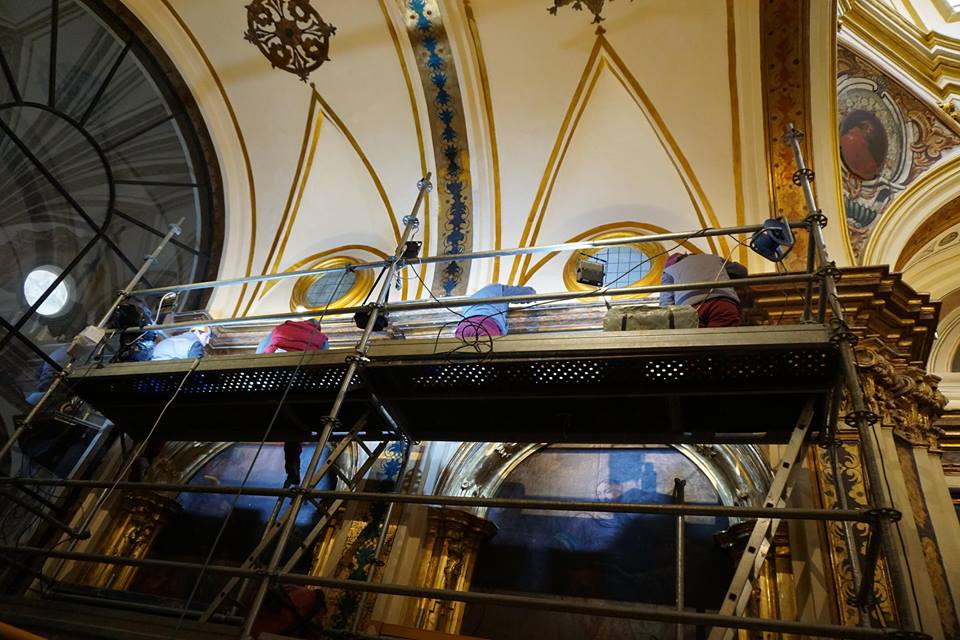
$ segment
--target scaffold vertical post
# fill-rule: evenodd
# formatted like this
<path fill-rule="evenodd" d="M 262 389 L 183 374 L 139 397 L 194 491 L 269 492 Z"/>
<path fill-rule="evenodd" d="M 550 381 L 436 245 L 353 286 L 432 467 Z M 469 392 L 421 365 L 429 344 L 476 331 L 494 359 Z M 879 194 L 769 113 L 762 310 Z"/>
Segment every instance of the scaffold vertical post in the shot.
<path fill-rule="evenodd" d="M 815 242 L 823 279 L 821 294 L 833 315 L 832 320 L 851 408 L 844 421 L 855 428 L 858 435 L 868 494 L 872 508 L 887 516 L 878 518 L 871 535 L 880 539 L 879 547 L 883 549 L 892 586 L 898 619 L 903 628 L 913 630 L 917 628 L 902 555 L 896 541 L 894 522 L 899 513 L 893 508 L 892 498 L 884 476 L 878 435 L 874 427 L 878 417 L 867 409 L 859 378 L 854 347 L 855 337 L 846 324 L 835 281 L 836 266 L 829 258 L 820 224 L 811 224 L 811 239 Z M 813 172 L 805 164 L 800 144 L 804 134 L 790 124 L 784 140 L 791 147 L 798 169 L 795 180 L 803 191 L 809 215 L 823 218 L 817 206 L 811 183 Z M 857 549 L 848 549 L 851 556 L 857 553 Z"/>
<path fill-rule="evenodd" d="M 330 411 L 326 419 L 316 447 L 303 478 L 312 480 L 322 453 L 329 439 L 351 383 L 361 363 L 365 361 L 370 338 L 387 297 L 408 241 L 419 227 L 418 213 L 426 193 L 433 188 L 430 182 L 431 174 L 427 173 L 418 183 L 418 194 L 410 215 L 404 218 L 404 231 L 386 270 L 376 302 L 372 304 L 362 333 L 355 350 L 355 355 L 348 358 L 349 363 Z M 253 625 L 263 603 L 271 580 L 271 572 L 275 571 L 291 535 L 300 509 L 304 501 L 304 494 L 298 491 L 289 508 L 289 515 L 279 536 L 265 573 L 259 580 L 259 585 L 249 608 L 240 638 L 244 640 L 250 637 Z"/>
<path fill-rule="evenodd" d="M 685 608 L 684 578 L 685 574 L 685 518 L 682 514 L 676 517 L 676 588 L 675 599 L 677 612 L 683 612 Z M 685 487 L 686 481 L 679 478 L 674 478 L 673 500 L 674 504 L 685 504 Z M 683 640 L 684 634 L 684 627 L 682 623 L 678 623 L 676 627 L 676 640 Z"/>
<path fill-rule="evenodd" d="M 167 233 L 157 245 L 151 254 L 145 256 L 143 264 L 123 289 L 118 292 L 118 296 L 95 326 L 98 330 L 105 328 L 116 310 L 130 294 L 152 265 L 157 262 L 157 257 L 175 235 L 179 235 L 185 218 L 181 218 L 177 224 L 171 224 Z M 21 435 L 25 432 L 46 403 L 70 372 L 76 360 L 76 356 L 72 355 L 69 360 L 61 371 L 59 371 L 43 394 L 18 427 L 0 449 L 0 461 L 8 454 Z"/>

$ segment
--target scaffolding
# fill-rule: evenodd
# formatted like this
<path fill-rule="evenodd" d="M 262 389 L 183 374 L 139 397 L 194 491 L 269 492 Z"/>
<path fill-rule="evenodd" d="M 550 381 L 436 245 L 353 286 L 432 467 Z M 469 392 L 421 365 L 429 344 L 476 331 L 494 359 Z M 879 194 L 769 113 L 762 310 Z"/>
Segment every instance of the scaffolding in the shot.
<path fill-rule="evenodd" d="M 805 194 L 808 216 L 789 226 L 808 232 L 804 272 L 744 277 L 737 285 L 800 284 L 805 290 L 802 325 L 703 331 L 668 330 L 584 337 L 512 336 L 497 339 L 493 353 L 455 353 L 458 342 L 439 340 L 370 344 L 380 315 L 405 310 L 452 308 L 485 303 L 534 302 L 714 289 L 716 281 L 500 297 L 388 302 L 388 293 L 399 270 L 411 266 L 528 254 L 761 232 L 763 224 L 420 258 L 410 257 L 406 246 L 419 226 L 418 213 L 430 185 L 429 174 L 418 183 L 418 195 L 393 255 L 385 260 L 348 266 L 136 290 L 152 255 L 97 325 L 101 330 L 126 298 L 363 269 L 382 270 L 376 300 L 364 306 L 323 310 L 323 316 L 363 314 L 362 336 L 352 350 L 260 356 L 230 356 L 184 361 L 67 366 L 0 451 L 4 456 L 62 382 L 141 442 L 112 481 L 0 478 L 0 491 L 56 486 L 100 492 L 78 527 L 48 516 L 47 524 L 65 533 L 67 547 L 0 546 L 0 557 L 55 588 L 59 569 L 41 571 L 9 556 L 133 566 L 196 569 L 229 578 L 225 586 L 204 611 L 125 603 L 145 615 L 178 615 L 247 640 L 271 584 L 309 585 L 359 592 L 500 605 L 664 622 L 712 627 L 711 640 L 720 640 L 741 629 L 844 638 L 920 638 L 908 595 L 908 585 L 892 529 L 901 514 L 893 509 L 872 425 L 879 419 L 865 407 L 853 350 L 856 337 L 845 322 L 836 287 L 838 272 L 826 251 L 822 228 L 827 221 L 816 205 L 799 143 L 802 134 L 791 127 L 786 137 L 799 168 L 794 178 Z M 719 613 L 696 613 L 683 608 L 683 534 L 678 527 L 676 610 L 641 605 L 580 603 L 540 597 L 479 593 L 303 575 L 293 569 L 342 505 L 350 501 L 450 506 L 670 515 L 676 518 L 703 515 L 757 519 Z M 787 444 L 762 507 L 685 505 L 681 489 L 676 505 L 436 496 L 361 491 L 361 482 L 390 443 L 433 440 L 511 440 L 515 441 L 622 442 L 762 442 Z M 115 556 L 75 551 L 75 542 L 89 536 L 93 517 L 114 491 L 143 490 L 273 496 L 277 501 L 263 537 L 240 567 Z M 848 548 L 858 586 L 857 604 L 866 625 L 857 627 L 755 618 L 742 615 L 778 524 L 787 519 L 867 524 L 870 534 L 866 555 Z M 312 439 L 317 443 L 300 485 L 277 489 L 127 481 L 130 468 L 153 435 L 186 440 L 224 440 L 224 431 L 176 427 L 205 407 L 220 414 L 233 412 L 267 428 L 233 435 L 235 439 Z M 843 420 L 859 433 L 871 509 L 788 509 L 785 505 L 808 444 L 834 442 L 843 388 L 850 407 Z M 733 415 L 745 396 L 771 403 L 763 429 L 751 429 L 714 419 L 716 428 L 692 430 L 688 425 L 703 421 L 694 399 L 709 394 L 713 403 L 731 401 L 724 413 Z M 869 613 L 881 550 L 892 584 L 900 629 L 869 627 Z M 313 311 L 140 326 L 135 331 L 254 324 L 317 316 Z M 602 398 L 612 417 L 606 428 L 588 428 L 587 416 L 576 413 L 574 387 L 583 397 Z M 494 400 L 520 407 L 526 430 L 495 431 L 483 416 L 497 410 Z M 284 562 L 298 512 L 307 501 L 320 505 L 320 519 Z M 445 399 L 472 404 L 457 429 L 433 419 L 426 403 Z M 662 402 L 649 429 L 640 432 L 625 417 L 638 396 Z M 365 449 L 365 462 L 348 472 L 336 466 L 339 457 L 351 446 Z M 317 483 L 329 472 L 337 473 L 347 490 L 318 490 Z M 320 430 L 304 437 L 303 423 L 323 410 Z M 144 427 L 145 406 L 160 412 L 151 426 Z M 153 255 L 176 233 L 173 227 Z M 544 408 L 562 404 L 561 415 Z"/>

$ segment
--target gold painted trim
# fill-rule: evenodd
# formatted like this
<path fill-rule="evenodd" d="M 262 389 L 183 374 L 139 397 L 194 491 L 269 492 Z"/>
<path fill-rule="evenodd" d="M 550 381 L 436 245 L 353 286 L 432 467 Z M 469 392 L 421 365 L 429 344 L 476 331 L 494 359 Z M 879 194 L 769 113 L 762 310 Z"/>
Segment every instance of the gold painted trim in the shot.
<path fill-rule="evenodd" d="M 726 0 L 727 40 L 728 68 L 728 81 L 730 96 L 731 122 L 731 139 L 733 158 L 733 172 L 735 195 L 736 221 L 738 226 L 745 225 L 745 211 L 742 162 L 742 150 L 738 88 L 736 28 L 734 0 Z M 739 256 L 740 262 L 745 264 L 747 260 L 746 239 L 745 234 L 740 234 Z"/>
<path fill-rule="evenodd" d="M 631 221 L 621 221 L 598 226 L 583 232 L 571 238 L 565 242 L 576 242 L 586 239 L 595 239 L 627 236 L 641 234 L 648 232 L 652 234 L 669 233 L 668 229 L 655 225 Z M 545 255 L 526 272 L 520 282 L 521 286 L 525 284 L 531 279 L 533 275 L 560 253 L 552 252 Z M 572 289 L 567 277 L 567 267 L 574 261 L 575 255 L 569 259 L 564 269 L 564 282 L 569 290 L 590 290 L 591 288 L 577 284 L 577 288 Z M 700 248 L 688 241 L 684 240 L 677 244 L 672 251 L 682 247 L 693 253 L 703 253 Z M 662 275 L 662 263 L 659 268 Z M 572 279 L 575 284 L 575 274 Z M 656 281 L 659 282 L 659 274 Z M 665 262 L 665 255 L 662 260 Z M 663 251 L 662 247 L 658 250 Z"/>
<path fill-rule="evenodd" d="M 311 88 L 319 103 L 324 114 L 330 121 L 345 137 L 357 154 L 372 179 L 383 204 L 388 214 L 396 242 L 400 241 L 401 237 L 400 230 L 391 204 L 379 176 L 365 153 L 348 127 L 316 89 L 315 85 L 311 83 Z"/>
<path fill-rule="evenodd" d="M 650 269 L 644 277 L 628 282 L 622 280 L 616 283 L 616 287 L 629 287 L 650 285 L 659 283 L 661 278 L 666 259 L 666 255 L 662 244 L 658 242 L 645 242 L 626 245 L 641 252 L 648 258 Z M 594 255 L 603 249 L 587 249 L 575 253 L 570 256 L 564 266 L 562 274 L 563 282 L 568 291 L 593 291 L 596 287 L 577 282 L 576 273 L 581 254 Z M 635 235 L 635 233 L 627 231 L 612 231 L 594 236 L 589 239 L 601 239 L 620 238 Z M 631 299 L 648 297 L 644 295 L 634 295 L 630 296 L 615 296 L 618 298 Z"/>
<path fill-rule="evenodd" d="M 850 265 L 856 265 L 856 260 L 851 241 L 846 215 L 843 188 L 840 169 L 841 165 L 839 136 L 838 69 L 838 52 L 837 29 L 832 29 L 830 48 L 831 58 L 830 62 L 831 68 L 830 77 L 833 81 L 830 94 L 831 132 L 831 142 L 833 157 L 833 162 L 836 169 L 833 179 L 839 210 L 833 218 L 839 224 L 845 252 Z M 834 11 L 832 15 L 838 15 L 836 9 L 838 0 L 833 0 Z"/>
<path fill-rule="evenodd" d="M 317 100 L 312 92 L 310 101 L 300 153 L 286 203 L 270 249 L 265 260 L 261 274 L 267 274 L 271 269 L 271 261 L 273 261 L 272 271 L 276 272 L 279 267 L 291 230 L 295 224 L 304 189 L 308 181 L 320 133 L 322 129 L 323 118 L 316 119 Z M 262 283 L 257 282 L 242 315 L 247 315 L 261 291 Z M 281 249 L 276 254 L 279 243 Z M 265 295 L 265 290 L 260 296 Z"/>
<path fill-rule="evenodd" d="M 386 211 L 393 230 L 395 241 L 399 244 L 401 237 L 400 230 L 391 204 L 379 176 L 361 147 L 349 129 L 332 108 L 317 91 L 315 85 L 311 83 L 311 88 L 316 96 L 324 114 L 330 121 L 345 137 L 354 149 L 372 179 Z M 408 278 L 403 276 L 401 295 L 402 300 L 408 298 Z"/>
<path fill-rule="evenodd" d="M 319 275 L 301 277 L 297 279 L 294 285 L 290 300 L 290 309 L 293 313 L 298 311 L 331 309 L 352 306 L 362 303 L 374 282 L 373 274 L 369 269 L 355 271 L 356 278 L 353 284 L 345 294 L 327 304 L 319 306 L 310 306 L 306 300 L 309 289 L 320 277 Z M 333 257 L 321 258 L 305 267 L 305 269 L 315 269 L 336 267 L 352 265 L 359 262 L 355 257 L 339 255 Z"/>
<path fill-rule="evenodd" d="M 483 107 L 485 112 L 488 132 L 491 148 L 491 160 L 493 171 L 495 242 L 495 249 L 500 249 L 502 240 L 502 217 L 500 171 L 499 156 L 489 79 L 484 57 L 478 28 L 473 11 L 471 0 L 465 0 L 463 5 L 474 51 L 476 57 L 480 81 L 483 94 Z M 493 261 L 493 282 L 499 281 L 501 258 L 496 256 Z"/>
<path fill-rule="evenodd" d="M 427 174 L 426 154 L 420 113 L 418 107 L 411 77 L 396 28 L 390 17 L 384 0 L 379 0 L 379 4 L 395 49 L 409 97 L 418 144 L 418 149 L 422 176 Z M 423 257 L 430 256 L 431 216 L 430 207 L 431 203 L 430 192 L 426 192 L 424 199 L 424 235 L 422 253 Z M 416 299 L 422 298 L 424 285 L 418 281 L 416 293 Z M 425 273 L 420 275 L 425 281 L 427 277 Z"/>
<path fill-rule="evenodd" d="M 249 277 L 252 273 L 257 234 L 257 221 L 255 183 L 249 154 L 236 113 L 228 96 L 222 81 L 217 73 L 215 68 L 196 37 L 182 18 L 172 6 L 169 0 L 160 0 L 186 34 L 200 55 L 212 77 L 225 104 L 239 142 L 246 170 L 250 196 L 251 234 L 247 266 L 244 276 Z M 233 314 L 237 316 L 248 286 L 245 282 L 241 287 Z"/>
<path fill-rule="evenodd" d="M 950 23 L 960 20 L 960 11 L 946 0 L 932 0 L 932 3 L 941 15 L 945 22 Z M 918 13 L 909 0 L 904 0 L 904 5 L 918 27 L 923 25 Z"/>
<path fill-rule="evenodd" d="M 708 227 L 701 204 L 712 226 L 719 226 L 718 220 L 689 163 L 655 107 L 624 63 L 604 36 L 602 30 L 598 30 L 598 36 L 561 126 L 521 237 L 520 247 L 535 245 L 558 174 L 574 134 L 602 71 L 608 69 L 633 99 L 653 129 L 676 170 L 686 190 L 702 227 Z M 530 254 L 522 257 L 519 279 L 523 280 L 530 263 Z M 517 271 L 521 263 L 518 257 L 514 259 L 509 282 L 513 282 L 518 278 Z M 719 242 L 725 254 L 731 253 L 725 237 L 720 237 Z M 712 237 L 707 240 L 715 254 L 716 246 Z"/>
<path fill-rule="evenodd" d="M 317 262 L 326 257 L 336 253 L 341 253 L 349 251 L 356 251 L 367 252 L 379 259 L 387 259 L 387 254 L 381 250 L 368 245 L 359 244 L 341 245 L 340 246 L 307 256 L 286 268 L 280 273 L 288 273 L 292 271 L 305 270 L 311 268 L 305 265 Z M 264 290 L 263 297 L 281 281 L 274 280 L 266 283 Z"/>

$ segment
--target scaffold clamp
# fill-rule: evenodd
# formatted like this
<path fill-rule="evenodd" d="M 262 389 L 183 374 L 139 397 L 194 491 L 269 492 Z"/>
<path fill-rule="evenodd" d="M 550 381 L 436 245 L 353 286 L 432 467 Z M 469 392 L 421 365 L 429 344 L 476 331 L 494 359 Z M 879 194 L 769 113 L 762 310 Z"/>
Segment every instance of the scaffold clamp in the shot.
<path fill-rule="evenodd" d="M 824 228 L 828 225 L 828 220 L 827 215 L 823 214 L 822 210 L 818 209 L 817 211 L 808 215 L 804 220 L 805 223 L 810 224 L 818 224 L 820 228 Z"/>
<path fill-rule="evenodd" d="M 799 142 L 804 139 L 805 135 L 801 130 L 795 128 L 795 127 L 792 123 L 789 124 L 786 132 L 784 136 L 783 141 L 785 144 L 789 145 L 795 140 Z"/>
<path fill-rule="evenodd" d="M 902 512 L 896 509 L 888 507 L 879 507 L 877 508 L 872 508 L 865 511 L 865 514 L 875 523 L 881 520 L 886 520 L 892 523 L 899 522 L 902 518 Z"/>
<path fill-rule="evenodd" d="M 346 356 L 345 361 L 347 363 L 355 363 L 359 366 L 364 366 L 370 363 L 371 359 L 365 355 L 358 353 L 357 354 Z"/>
<path fill-rule="evenodd" d="M 856 346 L 860 338 L 853 332 L 845 321 L 835 318 L 830 320 L 831 332 L 830 340 L 834 345 L 844 341 L 849 343 L 851 347 Z"/>
<path fill-rule="evenodd" d="M 815 171 L 807 167 L 799 169 L 792 175 L 792 182 L 797 186 L 801 186 L 805 177 L 810 182 L 815 181 Z"/>
<path fill-rule="evenodd" d="M 843 421 L 851 428 L 855 428 L 862 422 L 869 426 L 876 424 L 879 420 L 879 417 L 874 412 L 867 410 L 863 410 L 859 411 L 852 411 L 846 414 Z"/>
<path fill-rule="evenodd" d="M 840 279 L 842 274 L 834 261 L 832 261 L 821 266 L 815 273 L 818 277 L 831 277 L 836 281 Z"/>

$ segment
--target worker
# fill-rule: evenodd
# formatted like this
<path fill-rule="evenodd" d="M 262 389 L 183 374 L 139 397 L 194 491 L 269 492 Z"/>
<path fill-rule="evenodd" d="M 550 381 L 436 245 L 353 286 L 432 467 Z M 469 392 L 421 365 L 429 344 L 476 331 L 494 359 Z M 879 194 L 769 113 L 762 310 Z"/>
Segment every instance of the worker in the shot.
<path fill-rule="evenodd" d="M 455 332 L 456 338 L 493 337 L 507 335 L 508 331 L 507 312 L 510 305 L 506 302 L 495 302 L 467 306 L 463 312 L 463 318 L 458 324 Z M 472 294 L 470 298 L 488 298 L 519 295 L 531 295 L 537 292 L 534 288 L 526 286 L 515 286 L 493 283 L 485 286 Z"/>
<path fill-rule="evenodd" d="M 305 640 L 318 640 L 327 637 L 323 632 L 323 619 L 327 611 L 324 593 L 319 590 L 296 585 L 277 585 L 269 590 L 260 613 L 253 624 L 253 637 L 259 637 L 263 634 L 278 634 L 270 637 L 298 638 Z"/>
<path fill-rule="evenodd" d="M 210 340 L 211 334 L 210 328 L 206 326 L 192 328 L 185 332 L 168 337 L 157 343 L 152 352 L 151 357 L 152 361 L 183 359 L 190 359 L 202 357 Z"/>
<path fill-rule="evenodd" d="M 257 353 L 270 353 L 292 351 L 311 351 L 328 348 L 328 337 L 320 331 L 320 322 L 314 319 L 287 321 L 275 327 L 268 336 L 258 345 Z"/>
<path fill-rule="evenodd" d="M 747 270 L 743 265 L 711 254 L 692 254 L 674 253 L 667 258 L 661 281 L 664 284 L 679 284 L 697 282 L 717 282 L 719 286 L 706 290 L 685 290 L 660 292 L 660 306 L 676 304 L 690 305 L 696 308 L 700 327 L 726 327 L 739 326 L 741 322 L 740 301 L 733 287 L 723 284 L 734 278 L 741 278 L 747 276 Z"/>
<path fill-rule="evenodd" d="M 321 323 L 315 319 L 301 320 L 287 321 L 275 327 L 265 339 L 258 345 L 257 353 L 271 353 L 296 351 L 300 352 L 327 349 L 329 344 L 328 338 L 321 330 Z M 302 452 L 302 443 L 297 441 L 286 441 L 284 445 L 284 467 L 286 475 L 285 486 L 298 486 L 302 482 L 300 473 L 301 467 L 300 460 Z"/>

